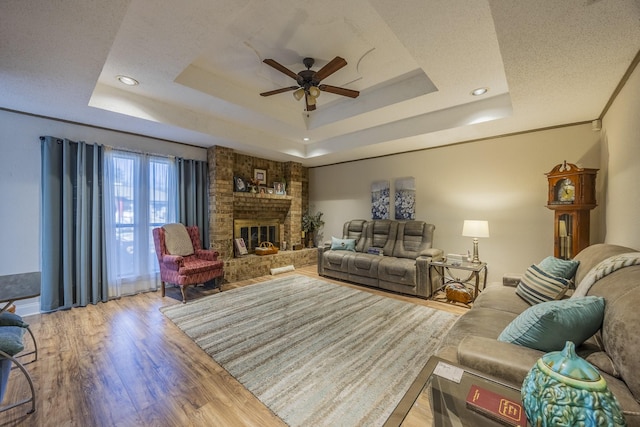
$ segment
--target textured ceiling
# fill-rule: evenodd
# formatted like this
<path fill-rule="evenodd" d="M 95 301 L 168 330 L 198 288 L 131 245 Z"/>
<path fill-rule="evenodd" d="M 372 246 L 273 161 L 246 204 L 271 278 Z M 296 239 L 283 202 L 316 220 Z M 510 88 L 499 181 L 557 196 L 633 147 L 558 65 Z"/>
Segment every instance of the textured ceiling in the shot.
<path fill-rule="evenodd" d="M 116 1 L 62 0 L 54 2 L 8 0 L 0 3 L 0 107 L 201 146 L 224 145 L 249 154 L 283 161 L 290 160 L 313 166 L 448 144 L 509 133 L 593 120 L 598 117 L 640 48 L 640 2 L 636 0 L 533 0 L 529 1 L 405 0 L 399 3 L 386 0 L 314 1 L 286 0 L 122 0 Z M 303 70 L 302 58 L 315 57 L 315 71 L 338 55 L 349 63 L 322 82 L 362 92 L 356 100 L 324 92 L 318 99 L 317 111 L 304 112 L 304 101 L 296 101 L 289 92 L 262 98 L 258 93 L 295 85 L 295 81 L 261 62 L 270 57 L 295 72 Z M 136 87 L 125 87 L 114 78 L 121 73 L 141 81 Z M 488 86 L 488 94 L 473 98 L 471 90 Z"/>

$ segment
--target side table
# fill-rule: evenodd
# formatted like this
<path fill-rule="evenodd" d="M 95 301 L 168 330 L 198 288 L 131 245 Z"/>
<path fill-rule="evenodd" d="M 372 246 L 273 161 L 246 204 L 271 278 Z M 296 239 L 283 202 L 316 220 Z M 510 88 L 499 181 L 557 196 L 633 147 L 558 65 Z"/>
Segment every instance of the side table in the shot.
<path fill-rule="evenodd" d="M 441 281 L 440 287 L 435 291 L 443 290 L 447 284 L 452 283 L 466 284 L 471 283 L 474 289 L 473 296 L 473 301 L 486 286 L 488 271 L 487 264 L 483 262 L 476 264 L 471 262 L 453 263 L 446 260 L 443 261 L 439 260 L 429 262 L 429 274 L 432 278 L 434 271 L 440 277 Z M 460 270 L 467 273 L 465 278 L 458 278 L 451 270 Z M 482 290 L 480 287 L 480 276 L 483 275 Z"/>
<path fill-rule="evenodd" d="M 383 427 L 392 427 L 401 426 L 405 427 L 429 425 L 455 427 L 476 427 L 514 425 L 528 425 L 525 412 L 522 407 L 521 392 L 519 388 L 437 357 L 432 356 L 396 407 Z M 485 415 L 478 411 L 470 408 L 467 404 L 467 398 L 472 387 L 476 386 L 497 394 L 506 399 L 500 409 L 500 413 L 509 418 L 509 422 L 495 420 L 492 416 Z"/>

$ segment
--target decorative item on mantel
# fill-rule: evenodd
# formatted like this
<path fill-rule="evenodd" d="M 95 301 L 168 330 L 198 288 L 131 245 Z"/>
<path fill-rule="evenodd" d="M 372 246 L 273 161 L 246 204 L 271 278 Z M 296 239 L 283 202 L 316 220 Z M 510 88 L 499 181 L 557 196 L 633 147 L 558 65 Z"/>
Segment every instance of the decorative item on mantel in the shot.
<path fill-rule="evenodd" d="M 590 426 L 627 426 L 618 402 L 614 395 L 609 390 L 605 380 L 594 366 L 576 355 L 574 342 L 567 341 L 564 350 L 544 354 L 529 372 L 524 380 L 521 392 L 526 414 L 531 426 L 571 426 L 575 425 Z"/>
<path fill-rule="evenodd" d="M 321 228 L 324 224 L 322 217 L 323 213 L 319 211 L 314 214 L 310 214 L 308 210 L 302 217 L 302 237 L 304 241 L 305 236 L 308 240 L 308 247 L 313 249 L 314 245 L 315 235 L 317 230 Z"/>

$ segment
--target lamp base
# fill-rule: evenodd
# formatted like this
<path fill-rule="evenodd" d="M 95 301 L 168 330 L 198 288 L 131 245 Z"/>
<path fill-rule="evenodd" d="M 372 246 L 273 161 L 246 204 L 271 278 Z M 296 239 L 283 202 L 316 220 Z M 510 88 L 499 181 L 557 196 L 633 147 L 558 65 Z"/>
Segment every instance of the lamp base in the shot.
<path fill-rule="evenodd" d="M 473 243 L 474 247 L 473 252 L 473 256 L 472 263 L 475 264 L 480 264 L 481 262 L 478 255 L 478 238 L 473 238 Z"/>

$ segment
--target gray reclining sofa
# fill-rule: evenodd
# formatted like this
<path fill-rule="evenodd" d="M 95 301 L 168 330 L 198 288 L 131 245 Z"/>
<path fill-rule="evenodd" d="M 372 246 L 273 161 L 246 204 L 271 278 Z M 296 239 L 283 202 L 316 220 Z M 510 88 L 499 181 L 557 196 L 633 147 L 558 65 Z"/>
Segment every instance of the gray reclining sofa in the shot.
<path fill-rule="evenodd" d="M 428 298 L 432 295 L 433 288 L 429 275 L 428 265 L 431 260 L 442 258 L 443 250 L 432 248 L 434 225 L 422 221 L 368 220 L 352 220 L 344 223 L 342 239 L 355 239 L 355 245 L 352 250 L 341 248 L 328 242 L 318 248 L 318 274 L 324 276 L 405 294 Z M 382 255 L 374 253 L 381 251 Z"/>

